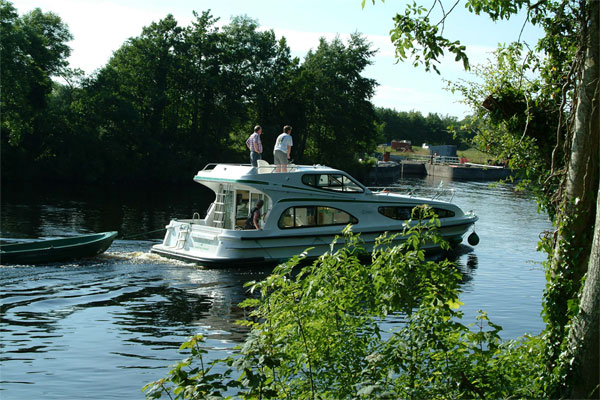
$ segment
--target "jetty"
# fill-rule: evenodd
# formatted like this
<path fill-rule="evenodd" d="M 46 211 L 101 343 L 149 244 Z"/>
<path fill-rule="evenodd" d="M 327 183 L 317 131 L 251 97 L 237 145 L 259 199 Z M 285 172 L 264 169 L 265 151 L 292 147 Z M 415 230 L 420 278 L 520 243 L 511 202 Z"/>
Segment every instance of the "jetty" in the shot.
<path fill-rule="evenodd" d="M 369 172 L 367 179 L 369 185 L 375 185 L 388 184 L 407 177 L 420 177 L 433 176 L 453 180 L 494 181 L 506 179 L 512 175 L 512 171 L 508 168 L 501 166 L 478 164 L 466 162 L 457 157 L 437 156 L 419 156 L 408 158 L 392 157 L 387 161 L 379 161 Z"/>

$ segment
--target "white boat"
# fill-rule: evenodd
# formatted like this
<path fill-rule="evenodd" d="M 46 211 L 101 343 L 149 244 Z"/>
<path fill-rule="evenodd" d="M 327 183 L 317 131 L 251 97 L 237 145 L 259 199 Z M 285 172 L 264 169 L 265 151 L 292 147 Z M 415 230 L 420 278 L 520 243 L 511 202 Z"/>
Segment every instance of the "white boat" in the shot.
<path fill-rule="evenodd" d="M 414 206 L 428 204 L 438 214 L 440 223 L 439 233 L 452 245 L 459 244 L 478 218 L 473 212 L 466 213 L 450 202 L 398 194 L 385 191 L 372 191 L 343 171 L 320 165 L 307 166 L 289 165 L 283 173 L 276 166 L 260 161 L 258 167 L 236 164 L 209 164 L 197 173 L 193 180 L 215 191 L 215 199 L 202 220 L 197 212 L 191 219 L 173 219 L 167 226 L 163 242 L 152 247 L 151 251 L 164 256 L 192 261 L 206 265 L 230 265 L 235 266 L 282 262 L 311 248 L 307 257 L 317 257 L 330 249 L 331 242 L 348 224 L 352 224 L 352 232 L 360 234 L 367 251 L 371 251 L 376 238 L 385 232 L 401 234 Z M 260 199 L 264 202 L 259 230 L 243 230 L 251 210 Z M 398 235 L 397 240 L 403 240 L 403 235 Z"/>

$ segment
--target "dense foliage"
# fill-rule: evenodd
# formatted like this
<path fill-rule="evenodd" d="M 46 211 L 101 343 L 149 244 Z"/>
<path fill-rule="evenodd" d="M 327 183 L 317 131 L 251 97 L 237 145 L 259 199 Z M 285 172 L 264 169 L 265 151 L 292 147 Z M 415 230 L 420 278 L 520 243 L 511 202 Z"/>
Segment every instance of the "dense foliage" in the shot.
<path fill-rule="evenodd" d="M 293 156 L 297 162 L 321 163 L 352 168 L 360 154 L 373 151 L 377 142 L 374 109 L 370 101 L 377 83 L 360 75 L 374 53 L 365 38 L 356 33 L 344 44 L 339 38 L 329 42 L 322 40 L 318 47 L 307 54 L 303 63 L 291 56 L 285 38 L 277 39 L 272 31 L 259 30 L 255 20 L 239 16 L 220 29 L 208 11 L 198 15 L 189 27 L 181 27 L 171 15 L 144 28 L 139 36 L 130 39 L 117 50 L 107 64 L 88 77 L 67 68 L 69 32 L 58 16 L 37 10 L 20 17 L 10 2 L 2 0 L 0 4 L 2 23 L 2 117 L 2 174 L 4 179 L 58 179 L 71 181 L 188 180 L 190 172 L 209 162 L 249 162 L 245 142 L 255 124 L 263 125 L 264 158 L 269 160 L 275 139 L 285 124 L 292 124 L 295 143 Z M 62 77 L 60 85 L 51 79 Z"/>

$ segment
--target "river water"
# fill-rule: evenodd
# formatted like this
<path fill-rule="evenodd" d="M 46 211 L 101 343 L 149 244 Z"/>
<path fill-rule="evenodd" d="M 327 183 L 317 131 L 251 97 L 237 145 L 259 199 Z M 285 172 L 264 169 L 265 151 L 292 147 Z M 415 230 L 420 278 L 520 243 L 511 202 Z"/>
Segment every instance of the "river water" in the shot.
<path fill-rule="evenodd" d="M 69 236 L 83 233 L 119 230 L 120 236 L 104 254 L 90 260 L 41 266 L 0 266 L 1 333 L 0 396 L 1 400 L 43 399 L 143 399 L 142 386 L 166 375 L 170 365 L 184 357 L 176 350 L 188 336 L 199 333 L 205 334 L 209 358 L 225 357 L 244 338 L 246 331 L 234 324 L 245 315 L 237 304 L 245 298 L 244 282 L 268 276 L 269 268 L 206 269 L 193 264 L 172 261 L 149 253 L 150 247 L 162 238 L 162 230 L 171 217 L 188 218 L 195 212 L 203 213 L 213 198 L 211 192 L 194 183 L 184 186 L 149 188 L 48 187 L 3 187 L 0 219 L 1 239 Z M 446 182 L 445 187 L 454 191 L 453 201 L 464 210 L 474 210 L 480 219 L 475 228 L 481 242 L 475 248 L 463 243 L 457 250 L 457 263 L 464 276 L 461 297 L 466 323 L 473 322 L 478 310 L 485 310 L 492 321 L 502 326 L 504 338 L 516 338 L 526 333 L 537 334 L 542 330 L 541 301 L 545 280 L 542 265 L 544 254 L 535 251 L 539 233 L 552 228 L 546 216 L 538 214 L 535 200 L 509 186 L 490 187 L 486 182 Z M 416 188 L 430 194 L 440 181 L 431 179 L 398 181 L 399 188 Z"/>

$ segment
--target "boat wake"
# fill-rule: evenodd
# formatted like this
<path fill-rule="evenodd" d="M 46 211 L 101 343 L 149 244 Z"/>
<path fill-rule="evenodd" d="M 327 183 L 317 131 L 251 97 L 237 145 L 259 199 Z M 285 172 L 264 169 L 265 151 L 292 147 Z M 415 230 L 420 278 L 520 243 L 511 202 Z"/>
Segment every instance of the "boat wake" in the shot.
<path fill-rule="evenodd" d="M 197 265 L 194 263 L 182 261 L 176 259 L 166 258 L 157 254 L 146 251 L 126 251 L 122 252 L 108 252 L 102 255 L 102 258 L 107 260 L 122 261 L 128 261 L 135 264 L 163 264 L 187 266 L 193 266 Z"/>

